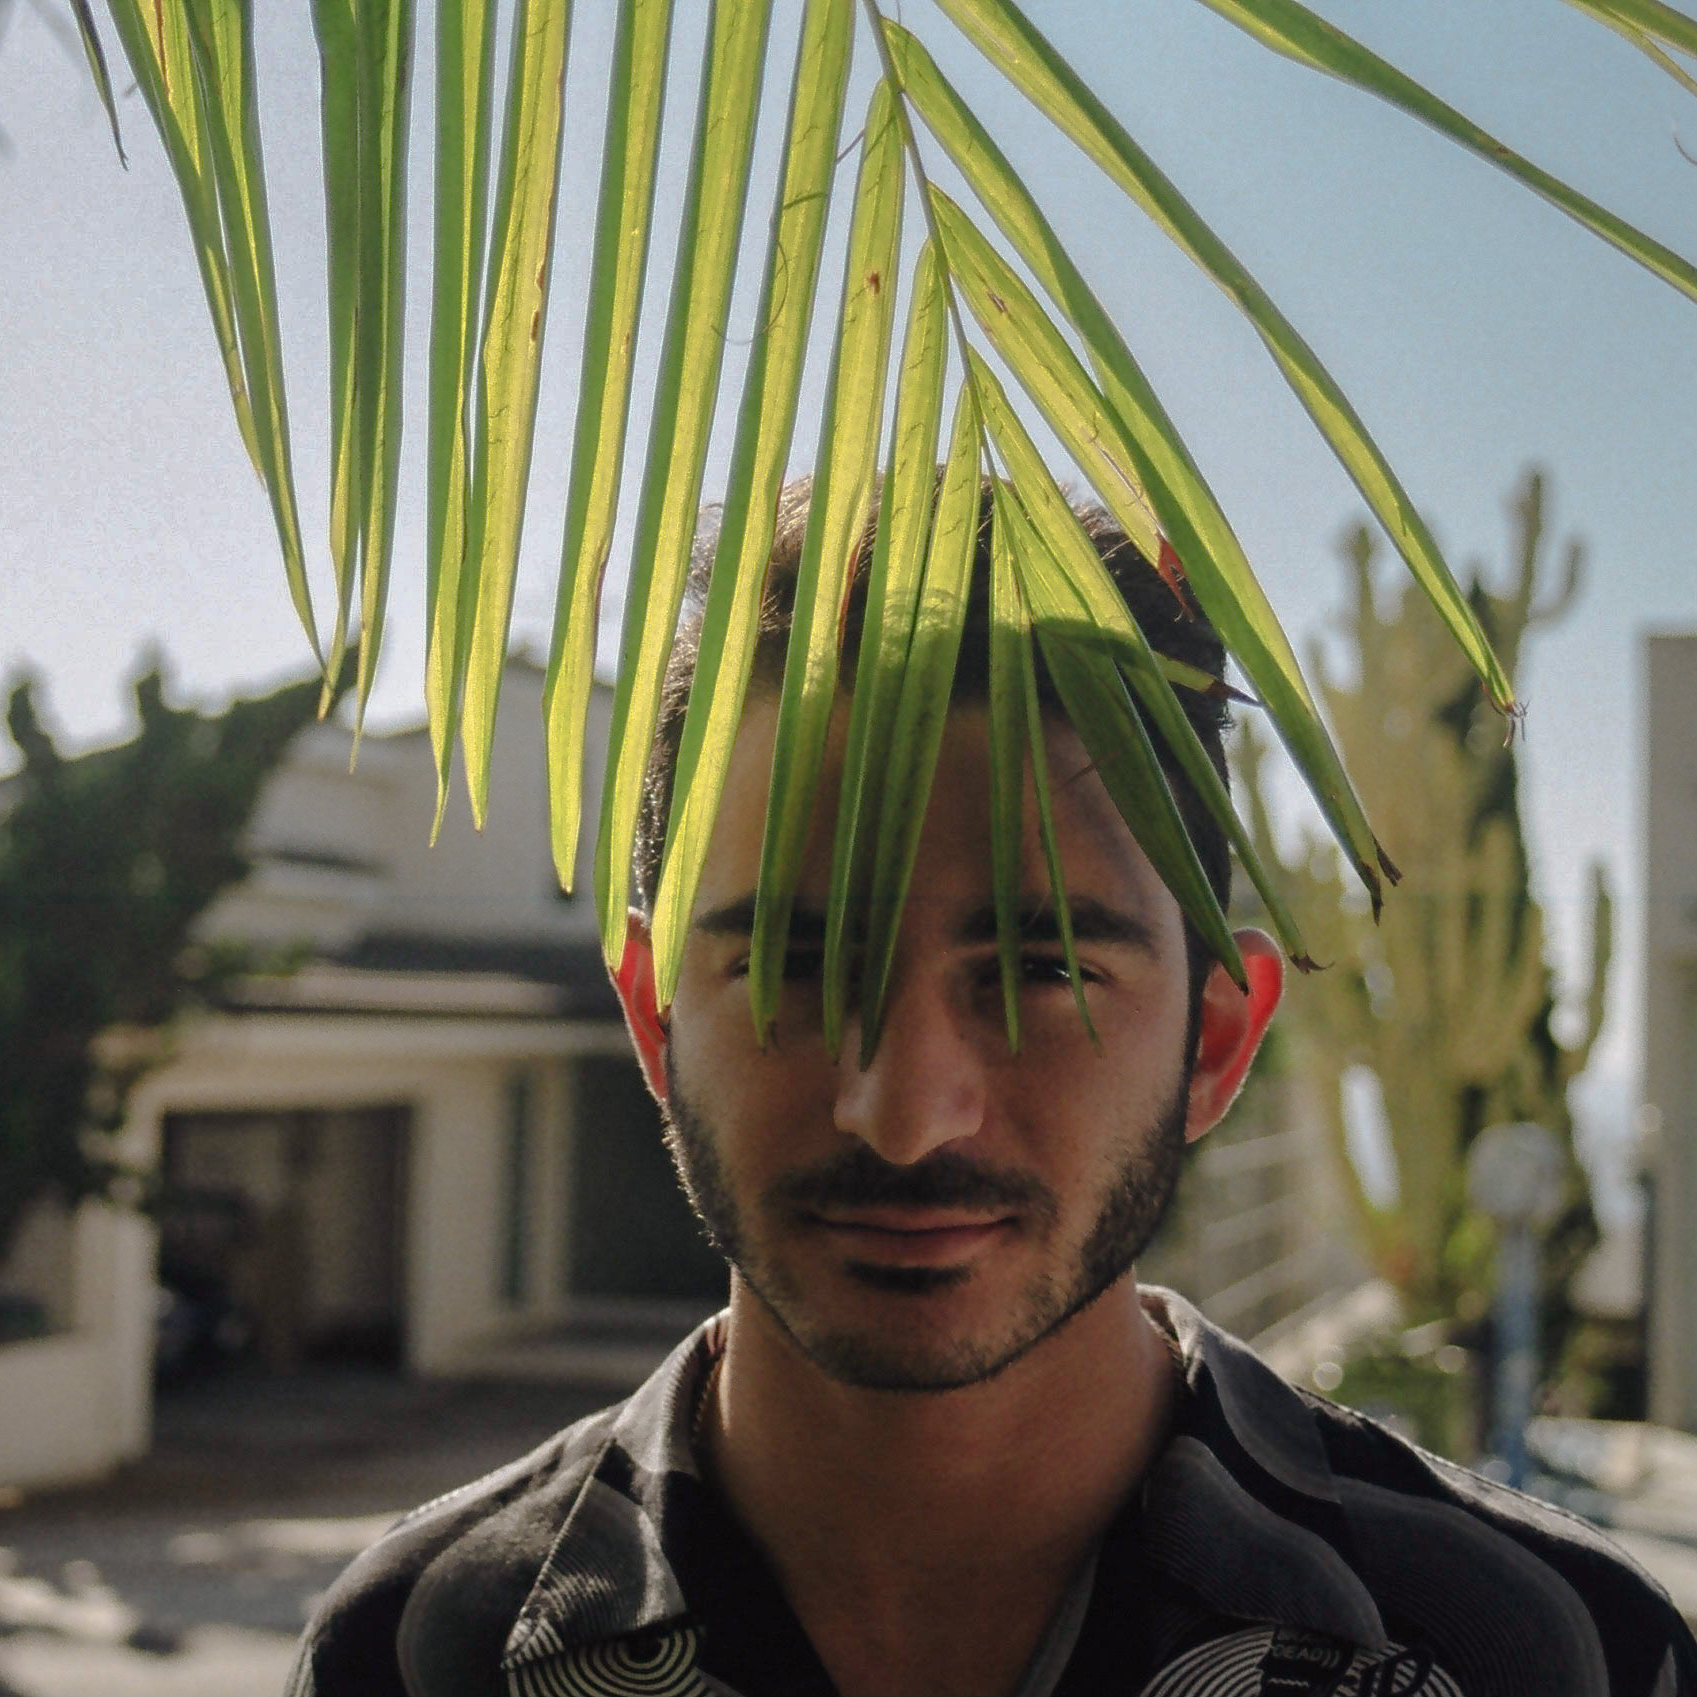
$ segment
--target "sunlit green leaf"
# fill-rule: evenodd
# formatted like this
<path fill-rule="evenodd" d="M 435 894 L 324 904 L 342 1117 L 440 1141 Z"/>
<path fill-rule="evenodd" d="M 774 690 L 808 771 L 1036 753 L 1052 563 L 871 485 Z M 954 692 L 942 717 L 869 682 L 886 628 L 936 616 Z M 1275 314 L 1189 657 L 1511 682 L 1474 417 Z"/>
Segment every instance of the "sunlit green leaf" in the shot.
<path fill-rule="evenodd" d="M 870 505 L 890 346 L 903 195 L 902 141 L 891 87 L 880 79 L 868 109 L 846 264 L 840 326 L 823 414 L 812 497 L 802 551 L 779 711 L 750 954 L 749 995 L 756 1028 L 763 1040 L 777 1012 L 791 911 L 837 691 L 840 618 L 851 566 Z"/>
<path fill-rule="evenodd" d="M 1335 381 L 1255 280 L 1094 94 L 1010 0 L 938 0 L 985 54 L 1122 188 L 1180 248 L 1238 304 L 1262 338 L 1285 377 L 1419 581 L 1502 711 L 1514 707 L 1513 690 L 1425 523 Z"/>
<path fill-rule="evenodd" d="M 147 6 L 139 0 L 109 0 L 109 9 L 131 69 L 160 136 L 183 201 L 197 263 L 241 437 L 256 473 L 265 477 L 241 360 L 228 266 L 199 83 L 195 75 L 182 0 L 163 0 Z"/>
<path fill-rule="evenodd" d="M 1019 581 L 1012 539 L 1015 531 L 1028 527 L 1011 486 L 998 479 L 993 486 L 995 532 L 992 541 L 992 642 L 1003 645 L 1002 705 L 997 705 L 996 655 L 992 653 L 992 756 L 997 770 L 1008 766 L 1000 788 L 1013 799 L 1001 803 L 1011 817 L 996 816 L 993 831 L 999 954 L 1012 1049 L 1018 1047 L 1017 1007 L 1021 980 L 1018 935 L 1023 876 L 1023 757 L 1029 756 L 1036 816 L 1065 965 L 1078 1013 L 1093 1044 L 1100 1044 L 1089 1010 L 1077 954 L 1063 865 L 1054 824 L 1054 805 L 1048 766 L 1047 730 L 1035 672 L 1032 626 Z M 998 736 L 1008 739 L 1012 747 L 1004 753 L 994 746 Z"/>
<path fill-rule="evenodd" d="M 1612 25 L 1623 24 L 1690 55 L 1697 56 L 1697 19 L 1660 0 L 1568 0 L 1574 5 L 1600 21 Z"/>
<path fill-rule="evenodd" d="M 1092 763 L 1092 768 L 1150 861 L 1208 947 L 1242 987 L 1247 983 L 1240 955 L 1181 816 L 1149 736 L 1115 660 L 1102 649 L 1075 599 L 1069 607 L 1065 574 L 1027 514 L 1015 519 L 1010 508 L 1009 528 L 1021 590 L 1031 608 L 1035 631 L 1058 696 Z"/>
<path fill-rule="evenodd" d="M 1193 791 L 1219 826 L 1261 896 L 1282 945 L 1293 961 L 1305 968 L 1311 964 L 1293 916 L 1265 869 L 1233 806 L 1225 784 L 1202 747 L 1163 669 L 1102 565 L 1093 544 L 1049 476 L 988 372 L 980 373 L 980 394 L 998 443 L 1019 477 L 1024 512 L 1045 545 L 1043 551 L 1027 548 L 1020 554 L 1022 587 L 1038 628 L 1060 634 L 1079 646 L 1101 648 L 1120 669 L 1182 768 Z"/>
<path fill-rule="evenodd" d="M 203 111 L 234 298 L 234 311 L 260 466 L 267 487 L 294 606 L 322 664 L 322 655 L 312 611 L 293 480 L 274 269 L 254 75 L 250 0 L 186 0 L 185 13 L 196 72 L 206 96 Z"/>
<path fill-rule="evenodd" d="M 1697 56 L 1697 21 L 1658 0 L 1567 0 L 1573 6 L 1622 35 L 1689 92 L 1697 96 L 1697 78 L 1664 50 L 1664 44 Z"/>
<path fill-rule="evenodd" d="M 940 220 L 953 229 L 968 297 L 997 347 L 1048 417 L 1127 534 L 1171 576 L 1183 575 L 1254 687 L 1378 908 L 1380 865 L 1387 865 L 1303 680 L 1295 655 L 1251 570 L 1237 538 L 1131 353 L 1005 158 L 918 45 L 891 26 L 892 52 L 919 109 L 1024 259 L 1084 339 L 1103 387 L 1098 394 L 1022 282 L 950 202 L 937 194 Z M 1160 523 L 1177 542 L 1176 550 L 1150 525 L 1144 490 Z"/>
<path fill-rule="evenodd" d="M 1697 267 L 1517 153 L 1414 80 L 1296 0 L 1202 0 L 1214 10 L 1279 53 L 1374 94 L 1423 120 L 1442 134 L 1512 176 L 1585 227 L 1689 297 L 1697 301 Z M 1630 7 L 1619 0 L 1603 6 L 1594 2 L 1584 8 L 1600 17 L 1673 19 L 1688 51 L 1697 26 L 1665 7 L 1658 12 L 1642 2 Z"/>
<path fill-rule="evenodd" d="M 621 665 L 615 689 L 595 863 L 595 892 L 605 954 L 611 963 L 621 958 L 627 922 L 631 853 L 663 680 L 696 528 L 705 456 L 717 396 L 737 250 L 740 242 L 757 103 L 750 93 L 761 87 L 771 0 L 714 0 L 698 110 L 698 120 L 666 333 L 655 397 L 627 591 Z"/>
<path fill-rule="evenodd" d="M 115 148 L 121 163 L 127 167 L 128 161 L 124 151 L 105 53 L 96 28 L 89 0 L 70 0 L 71 8 L 90 73 L 109 123 Z"/>
<path fill-rule="evenodd" d="M 982 506 L 980 428 L 970 389 L 963 387 L 958 399 L 949 449 L 936 506 L 893 725 L 875 778 L 881 778 L 875 854 L 872 864 L 860 1006 L 862 1066 L 869 1061 L 883 1026 L 900 927 L 948 712 L 977 544 Z M 922 487 L 917 498 L 928 507 L 930 490 Z"/>
<path fill-rule="evenodd" d="M 999 968 L 1010 1053 L 1017 1053 L 1021 1044 L 1021 988 L 1019 933 L 1023 907 L 1026 722 L 1024 675 L 1032 640 L 1029 617 L 1021 597 L 1005 519 L 998 517 L 992 523 L 991 552 L 988 707 L 991 766 L 990 821 L 993 896 L 996 912 Z M 998 479 L 994 497 L 997 514 L 1006 496 Z M 1056 889 L 1057 912 L 1064 908 L 1064 900 Z"/>
<path fill-rule="evenodd" d="M 1225 783 L 1199 741 L 1160 664 L 1110 581 L 1088 566 L 1097 551 L 1054 485 L 1032 477 L 1033 451 L 1028 441 L 1018 441 L 1018 423 L 1003 415 L 998 440 L 1019 467 L 1027 511 L 1045 546 L 1022 549 L 1022 586 L 1040 630 L 1111 657 L 1185 773 L 1186 780 L 1223 834 L 1263 902 L 1283 950 L 1303 970 L 1312 965 L 1296 921 L 1238 817 Z M 1194 912 L 1190 919 L 1207 934 Z"/>
<path fill-rule="evenodd" d="M 783 479 L 794 432 L 804 355 L 813 313 L 847 77 L 854 0 L 810 0 L 800 37 L 785 149 L 757 323 L 763 327 L 751 352 L 705 606 L 696 668 L 680 738 L 662 871 L 652 913 L 657 985 L 662 1003 L 670 1002 L 755 655 L 761 600 Z"/>
<path fill-rule="evenodd" d="M 361 277 L 359 311 L 360 378 L 358 415 L 362 502 L 361 561 L 361 637 L 356 695 L 356 743 L 373 683 L 382 640 L 393 539 L 402 431 L 402 375 L 405 297 L 407 143 L 409 123 L 413 21 L 411 0 L 363 0 L 359 14 L 360 135 L 359 146 Z"/>
<path fill-rule="evenodd" d="M 994 347 L 1146 560 L 1159 562 L 1169 551 L 1137 471 L 1122 426 L 1072 350 L 1030 292 L 949 197 L 933 187 L 931 195 L 934 216 L 957 289 Z"/>
<path fill-rule="evenodd" d="M 470 430 L 485 251 L 485 226 L 491 129 L 495 8 L 493 0 L 438 0 L 436 44 L 436 131 L 433 294 L 431 323 L 426 521 L 426 703 L 437 776 L 436 830 L 443 815 L 473 597 L 462 598 L 471 469 Z"/>
<path fill-rule="evenodd" d="M 357 572 L 363 470 L 356 413 L 360 360 L 359 333 L 361 278 L 361 194 L 365 175 L 359 167 L 362 33 L 355 16 L 354 0 L 313 0 L 313 22 L 319 50 L 329 330 L 331 447 L 329 537 L 337 606 L 326 665 L 326 679 L 340 674 Z"/>
<path fill-rule="evenodd" d="M 622 480 L 626 431 L 653 203 L 673 0 L 621 0 L 614 50 L 578 402 L 554 626 L 544 690 L 553 857 L 560 884 L 569 891 L 574 880 L 583 796 L 583 749 L 593 674 L 601 594 Z"/>
<path fill-rule="evenodd" d="M 1381 865 L 1388 866 L 1305 684 L 1296 658 L 1228 520 L 1125 342 L 1001 151 L 916 41 L 892 25 L 886 25 L 892 53 L 915 105 L 1031 271 L 1080 335 L 1114 415 L 1123 425 L 1122 445 L 1174 546 L 1173 555 L 1151 557 L 1170 572 L 1181 573 L 1261 700 L 1377 907 Z"/>
<path fill-rule="evenodd" d="M 861 646 L 855 664 L 852 699 L 836 826 L 822 978 L 824 1035 L 829 1049 L 837 1050 L 846 1013 L 851 963 L 864 939 L 854 934 L 870 886 L 879 828 L 878 797 L 882 776 L 888 769 L 930 539 L 947 349 L 946 299 L 933 245 L 925 243 L 916 266 L 882 495 L 883 506 L 868 574 Z M 975 427 L 969 447 L 975 467 L 978 453 Z M 967 416 L 957 415 L 957 439 Z"/>
<path fill-rule="evenodd" d="M 1009 407 L 992 372 L 973 356 L 974 376 L 988 429 L 1021 495 L 1017 503 L 1005 502 L 1019 583 L 1063 703 L 1125 822 L 1212 951 L 1243 981 L 1241 961 L 1140 719 L 1119 676 L 1125 654 L 1110 654 L 1100 640 L 1097 613 L 1079 584 L 1091 576 L 1082 556 L 1097 560 L 1095 549 Z M 1224 829 L 1217 803 L 1232 812 L 1216 773 L 1211 796 L 1200 774 L 1208 759 L 1158 667 L 1140 668 L 1139 686 L 1150 686 L 1144 702 L 1173 752 Z M 1136 652 L 1142 636 L 1119 601 L 1126 653 Z"/>
<path fill-rule="evenodd" d="M 468 509 L 467 559 L 475 579 L 475 600 L 464 689 L 461 731 L 473 817 L 480 829 L 484 821 L 495 719 L 506 662 L 512 600 L 533 442 L 558 192 L 570 0 L 521 0 L 514 19 L 502 150 L 493 212 L 474 433 L 471 498 Z M 462 578 L 462 608 L 474 585 Z"/>

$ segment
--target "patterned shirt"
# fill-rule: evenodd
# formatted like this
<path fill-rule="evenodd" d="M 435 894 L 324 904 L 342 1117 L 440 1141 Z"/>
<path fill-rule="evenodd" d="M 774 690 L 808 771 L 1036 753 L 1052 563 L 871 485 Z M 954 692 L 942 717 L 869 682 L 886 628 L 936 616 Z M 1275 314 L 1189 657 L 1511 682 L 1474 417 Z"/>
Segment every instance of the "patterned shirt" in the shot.
<path fill-rule="evenodd" d="M 1016 1697 L 1682 1697 L 1697 1697 L 1697 1644 L 1661 1588 L 1589 1523 L 1421 1451 L 1367 1418 L 1286 1384 L 1247 1349 L 1169 1292 L 1145 1289 L 1145 1305 L 1176 1342 L 1184 1380 L 1169 1440 L 1066 1594 L 1025 1670 Z M 414 1511 L 353 1563 L 320 1605 L 302 1643 L 287 1697 L 836 1697 L 761 1554 L 699 1472 L 689 1439 L 694 1410 L 722 1340 L 722 1321 L 708 1321 L 627 1401 L 575 1425 L 515 1464 Z"/>

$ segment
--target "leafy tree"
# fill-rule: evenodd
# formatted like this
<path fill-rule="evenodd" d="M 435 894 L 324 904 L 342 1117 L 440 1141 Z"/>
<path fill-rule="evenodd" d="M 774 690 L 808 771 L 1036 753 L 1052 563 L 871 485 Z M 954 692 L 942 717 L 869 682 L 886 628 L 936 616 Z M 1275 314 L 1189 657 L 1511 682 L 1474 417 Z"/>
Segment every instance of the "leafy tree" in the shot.
<path fill-rule="evenodd" d="M 1349 1067 L 1368 1067 L 1381 1083 L 1397 1181 L 1395 1203 L 1376 1202 L 1346 1160 L 1363 1235 L 1380 1269 L 1406 1293 L 1418 1314 L 1482 1315 L 1492 1285 L 1490 1227 L 1467 1209 L 1464 1178 L 1465 1153 L 1479 1130 L 1502 1120 L 1536 1120 L 1556 1132 L 1570 1151 L 1569 1209 L 1551 1236 L 1551 1284 L 1560 1288 L 1594 1238 L 1585 1187 L 1572 1157 L 1567 1086 L 1585 1065 L 1601 1026 L 1611 943 L 1611 902 L 1601 866 L 1593 869 L 1591 967 L 1582 1032 L 1568 1044 L 1552 1028 L 1556 1002 L 1539 905 L 1531 893 L 1515 749 L 1482 701 L 1467 668 L 1416 595 L 1384 596 L 1368 532 L 1358 528 L 1343 544 L 1353 599 L 1342 622 L 1349 678 L 1331 677 L 1317 659 L 1324 701 L 1347 757 L 1361 775 L 1365 800 L 1408 860 L 1410 876 L 1377 925 L 1362 904 L 1349 904 L 1335 856 L 1310 832 L 1294 855 L 1281 856 L 1268 821 L 1256 741 L 1247 739 L 1245 773 L 1257 843 L 1312 918 L 1316 953 L 1331 969 L 1300 980 L 1287 1002 L 1284 1021 L 1344 1151 L 1341 1081 Z M 1470 602 L 1505 662 L 1517 663 L 1527 638 L 1567 613 L 1581 584 L 1583 557 L 1578 541 L 1566 545 L 1559 588 L 1542 599 L 1545 540 L 1544 480 L 1534 472 L 1518 494 L 1515 574 L 1502 591 L 1475 577 Z"/>
<path fill-rule="evenodd" d="M 0 1262 L 25 1213 L 47 1192 L 68 1202 L 127 1188 L 105 1136 L 122 1122 L 126 1091 L 158 1049 L 157 1043 L 110 1045 L 114 1031 L 158 1035 L 183 1009 L 201 1002 L 250 960 L 240 951 L 196 946 L 193 926 L 215 898 L 249 871 L 240 841 L 263 786 L 293 738 L 317 713 L 322 688 L 317 680 L 285 687 L 263 698 L 238 701 L 215 717 L 167 705 L 157 668 L 134 685 L 139 731 L 121 745 L 70 758 L 60 753 L 38 717 L 32 684 L 22 681 L 11 692 L 6 722 L 24 763 L 0 788 Z"/>
<path fill-rule="evenodd" d="M 947 459 L 946 492 L 994 475 L 1002 556 L 998 692 L 1015 692 L 1036 640 L 1074 676 L 1067 707 L 1087 745 L 1120 744 L 1120 810 L 1204 936 L 1234 972 L 1242 967 L 1126 696 L 1199 762 L 1171 690 L 1201 683 L 1153 660 L 1117 600 L 990 362 L 1009 372 L 1129 536 L 1213 617 L 1374 906 L 1393 875 L 1229 521 L 1134 357 L 1000 149 L 912 31 L 875 0 L 807 0 L 789 74 L 768 67 L 771 0 L 713 0 L 661 368 L 649 427 L 595 871 L 605 949 L 620 951 L 639 792 L 702 487 L 740 235 L 750 205 L 769 196 L 771 235 L 708 602 L 704 665 L 693 690 L 654 922 L 663 1000 L 672 982 L 745 691 L 777 488 L 788 464 L 842 138 L 858 136 L 859 160 L 794 640 L 782 694 L 750 976 L 757 1025 L 775 1011 L 789 911 L 837 676 L 838 606 L 880 464 L 880 427 L 890 368 L 898 367 L 896 423 L 884 448 L 877 639 L 863 646 L 856 709 L 893 715 L 943 687 L 918 624 L 959 620 L 960 507 L 930 508 L 935 461 Z M 481 820 L 524 507 L 550 283 L 570 13 L 568 0 L 516 0 L 502 122 L 492 0 L 437 0 L 434 273 L 428 409 L 426 702 L 442 785 L 456 734 L 463 741 L 474 815 Z M 331 371 L 330 555 L 338 594 L 327 659 L 334 671 L 360 595 L 359 699 L 373 679 L 389 573 L 400 437 L 412 0 L 313 0 L 321 49 Z M 269 492 L 294 602 L 318 646 L 292 475 L 248 0 L 108 0 L 113 24 L 178 179 L 240 430 Z M 619 496 L 669 58 L 672 0 L 620 0 L 546 707 L 557 867 L 569 880 L 579 833 L 583 737 L 601 588 Z M 1013 0 L 937 0 L 944 17 L 1242 309 L 1502 713 L 1514 709 L 1513 687 L 1417 511 L 1342 391 L 1270 297 Z M 1511 176 L 1694 300 L 1697 268 L 1537 167 L 1297 0 L 1201 0 L 1274 51 L 1385 99 Z M 1697 20 L 1659 0 L 1569 0 L 1692 87 L 1679 55 L 1697 55 Z M 844 889 L 904 889 L 905 833 L 871 834 L 872 805 L 843 840 Z M 1221 791 L 1210 796 L 1292 957 L 1306 958 L 1299 931 Z M 788 135 L 775 182 L 751 177 L 753 121 L 770 83 L 788 94 Z M 845 112 L 848 65 L 859 33 L 882 71 L 865 113 Z M 904 196 L 911 182 L 927 238 L 908 277 L 899 274 Z M 995 713 L 1000 770 L 1027 756 L 1025 714 Z M 930 173 L 945 157 L 969 184 L 982 220 L 940 192 Z M 918 806 L 930 787 L 929 759 L 906 771 L 892 806 Z M 943 397 L 951 371 L 960 388 L 946 438 Z M 827 948 L 827 983 L 841 983 L 845 951 Z M 905 288 L 909 327 L 895 336 L 894 303 Z"/>

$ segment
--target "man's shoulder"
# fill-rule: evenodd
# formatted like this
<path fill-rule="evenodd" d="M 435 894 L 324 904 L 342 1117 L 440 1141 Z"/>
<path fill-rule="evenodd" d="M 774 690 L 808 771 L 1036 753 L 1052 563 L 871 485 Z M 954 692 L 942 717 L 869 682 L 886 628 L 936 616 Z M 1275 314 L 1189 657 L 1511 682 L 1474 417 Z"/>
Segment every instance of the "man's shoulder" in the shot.
<path fill-rule="evenodd" d="M 1189 1394 L 1173 1437 L 1145 1486 L 1143 1526 L 1166 1570 L 1218 1617 L 1256 1620 L 1355 1644 L 1363 1654 L 1422 1654 L 1467 1696 L 1545 1691 L 1666 1697 L 1697 1688 L 1697 1643 L 1662 1588 L 1598 1528 L 1565 1510 L 1503 1486 L 1421 1449 L 1373 1419 L 1287 1383 L 1242 1342 L 1210 1324 L 1183 1301 L 1157 1291 L 1155 1302 L 1180 1347 Z"/>
<path fill-rule="evenodd" d="M 1372 1545 L 1431 1521 L 1453 1525 L 1456 1513 L 1484 1529 L 1483 1537 L 1506 1539 L 1583 1583 L 1616 1578 L 1628 1591 L 1646 1590 L 1665 1605 L 1668 1598 L 1658 1583 L 1597 1525 L 1572 1511 L 1501 1483 L 1421 1447 L 1374 1418 L 1303 1389 L 1294 1388 L 1320 1433 L 1340 1496 L 1360 1534 Z"/>
<path fill-rule="evenodd" d="M 567 1427 L 522 1458 L 410 1511 L 351 1563 L 320 1601 L 308 1624 L 287 1697 L 328 1697 L 345 1692 L 380 1697 L 435 1689 L 443 1675 L 462 1697 L 480 1697 L 514 1622 L 560 1531 L 562 1518 L 607 1447 L 622 1404 L 616 1404 Z M 432 1594 L 451 1590 L 455 1601 L 450 1615 L 428 1606 Z M 419 1685 L 416 1672 L 426 1665 L 432 1670 L 428 1686 Z"/>
<path fill-rule="evenodd" d="M 1529 1670 L 1565 1668 L 1573 1689 L 1673 1693 L 1697 1690 L 1697 1643 L 1663 1587 L 1600 1528 L 1579 1515 L 1428 1452 L 1367 1416 L 1298 1389 L 1322 1439 L 1353 1538 L 1355 1560 L 1386 1617 L 1429 1621 L 1442 1616 L 1446 1639 L 1475 1669 L 1493 1668 L 1502 1689 L 1522 1689 Z"/>

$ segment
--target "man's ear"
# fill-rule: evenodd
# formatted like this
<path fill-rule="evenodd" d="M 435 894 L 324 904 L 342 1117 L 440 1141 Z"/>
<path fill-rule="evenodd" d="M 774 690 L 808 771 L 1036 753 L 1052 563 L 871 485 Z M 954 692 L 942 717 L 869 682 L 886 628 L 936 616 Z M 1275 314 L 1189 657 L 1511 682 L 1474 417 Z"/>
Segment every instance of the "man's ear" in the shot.
<path fill-rule="evenodd" d="M 642 915 L 634 911 L 628 915 L 626 940 L 621 963 L 613 979 L 634 1048 L 649 1089 L 659 1103 L 665 1104 L 669 1096 L 665 1056 L 669 1036 L 668 1025 L 658 1008 L 653 954 L 648 924 Z"/>
<path fill-rule="evenodd" d="M 1191 1081 L 1185 1129 L 1186 1141 L 1198 1140 L 1222 1118 L 1239 1091 L 1282 994 L 1284 967 L 1283 955 L 1273 939 L 1255 928 L 1235 932 L 1249 984 L 1248 994 L 1240 990 L 1221 963 L 1213 964 L 1203 990 L 1195 1063 Z"/>

